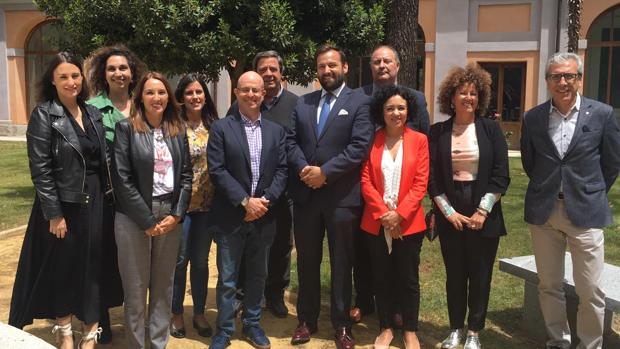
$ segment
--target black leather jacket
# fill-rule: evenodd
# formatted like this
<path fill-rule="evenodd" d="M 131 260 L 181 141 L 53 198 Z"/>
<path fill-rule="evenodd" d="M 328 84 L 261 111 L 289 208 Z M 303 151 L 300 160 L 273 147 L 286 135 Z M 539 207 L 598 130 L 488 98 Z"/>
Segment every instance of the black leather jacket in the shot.
<path fill-rule="evenodd" d="M 90 199 L 90 195 L 84 191 L 86 176 L 85 161 L 82 154 L 78 137 L 71 123 L 70 117 L 58 100 L 43 102 L 32 111 L 27 129 L 27 143 L 29 163 L 32 180 L 43 211 L 44 219 L 49 220 L 63 216 L 61 202 L 87 204 Z M 101 149 L 101 174 L 102 190 L 108 193 L 112 191 L 109 176 L 108 160 L 101 113 L 98 109 L 90 105 L 79 103 L 83 110 L 83 122 L 91 122 L 98 136 Z"/>
<path fill-rule="evenodd" d="M 154 167 L 153 132 L 135 132 L 129 119 L 123 119 L 116 124 L 113 154 L 113 168 L 112 179 L 114 184 L 116 197 L 116 210 L 130 217 L 141 229 L 146 230 L 156 225 L 157 221 L 152 212 L 153 173 Z M 191 195 L 193 174 L 186 133 L 182 130 L 176 137 L 164 137 L 173 160 L 174 172 L 174 185 L 171 210 L 170 214 L 183 218 L 188 207 Z"/>

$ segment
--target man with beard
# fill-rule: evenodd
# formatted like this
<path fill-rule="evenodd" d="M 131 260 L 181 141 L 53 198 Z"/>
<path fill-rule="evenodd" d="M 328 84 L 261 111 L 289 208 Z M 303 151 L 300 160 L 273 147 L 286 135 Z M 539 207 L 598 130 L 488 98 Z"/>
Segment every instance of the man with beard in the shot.
<path fill-rule="evenodd" d="M 283 299 L 285 289 L 290 285 L 290 270 L 291 250 L 293 245 L 291 229 L 292 223 L 292 206 L 285 192 L 276 202 L 272 209 L 276 218 L 276 234 L 270 250 L 268 266 L 268 273 L 264 293 L 267 307 L 276 317 L 283 318 L 287 316 L 288 310 Z M 262 77 L 265 87 L 266 94 L 260 108 L 262 117 L 280 124 L 284 129 L 288 128 L 292 112 L 296 104 L 298 96 L 284 89 L 282 85 L 282 75 L 284 71 L 283 60 L 276 51 L 270 50 L 257 53 L 253 61 L 253 70 Z M 237 288 L 237 297 L 242 300 L 244 285 L 245 265 L 242 261 Z M 239 110 L 238 101 L 234 101 L 226 115 L 233 115 Z M 239 303 L 237 309 L 241 308 Z"/>
<path fill-rule="evenodd" d="M 294 202 L 294 222 L 299 284 L 297 307 L 299 323 L 290 342 L 295 345 L 308 342 L 312 333 L 316 332 L 320 306 L 320 268 L 325 230 L 329 245 L 331 277 L 331 320 L 335 331 L 336 348 L 353 348 L 355 343 L 351 333 L 351 322 L 349 318 L 352 288 L 351 272 L 354 256 L 353 235 L 358 232 L 361 217 L 360 168 L 367 155 L 374 131 L 369 115 L 369 98 L 361 93 L 353 91 L 343 83 L 348 69 L 344 53 L 336 46 L 324 45 L 319 47 L 316 54 L 317 74 L 322 89 L 300 97 L 293 112 L 290 127 L 287 133 L 287 146 L 290 183 L 289 192 Z"/>

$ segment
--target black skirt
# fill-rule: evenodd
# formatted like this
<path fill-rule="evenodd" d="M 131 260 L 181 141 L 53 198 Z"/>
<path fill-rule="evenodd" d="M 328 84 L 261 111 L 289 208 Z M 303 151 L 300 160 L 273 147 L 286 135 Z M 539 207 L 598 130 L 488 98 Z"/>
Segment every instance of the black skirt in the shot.
<path fill-rule="evenodd" d="M 62 203 L 62 209 L 68 231 L 64 239 L 59 239 L 49 232 L 49 222 L 43 217 L 39 199 L 35 198 L 23 244 L 16 275 L 8 324 L 20 328 L 32 323 L 33 319 L 53 319 L 71 314 L 88 324 L 99 321 L 100 302 L 105 302 L 100 295 L 100 275 L 102 268 L 102 250 L 103 200 L 100 179 L 97 174 L 89 174 L 86 178 L 86 187 L 91 197 L 89 204 Z"/>

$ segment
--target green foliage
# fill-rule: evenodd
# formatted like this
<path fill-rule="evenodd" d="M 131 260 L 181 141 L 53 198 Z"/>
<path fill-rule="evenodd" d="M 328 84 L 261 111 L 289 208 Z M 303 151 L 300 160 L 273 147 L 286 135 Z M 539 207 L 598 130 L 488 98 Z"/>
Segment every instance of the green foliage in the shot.
<path fill-rule="evenodd" d="M 308 84 L 314 77 L 314 53 L 318 45 L 327 41 L 334 42 L 343 48 L 347 54 L 357 55 L 366 53 L 384 38 L 383 25 L 385 21 L 384 0 L 323 0 L 317 1 L 295 0 L 167 0 L 35 0 L 40 9 L 50 16 L 60 18 L 70 37 L 62 48 L 87 56 L 89 52 L 103 45 L 124 43 L 138 54 L 151 68 L 170 74 L 178 74 L 190 71 L 204 72 L 214 81 L 222 68 L 227 69 L 234 81 L 244 71 L 251 68 L 251 61 L 255 53 L 263 50 L 276 49 L 283 57 L 287 70 L 284 75 L 289 81 Z"/>

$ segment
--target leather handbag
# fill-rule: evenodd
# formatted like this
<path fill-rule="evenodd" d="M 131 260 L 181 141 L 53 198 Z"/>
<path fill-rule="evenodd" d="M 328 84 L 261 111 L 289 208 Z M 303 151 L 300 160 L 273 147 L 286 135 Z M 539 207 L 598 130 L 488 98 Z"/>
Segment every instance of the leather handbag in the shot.
<path fill-rule="evenodd" d="M 434 206 L 426 213 L 425 218 L 425 220 L 427 228 L 425 232 L 425 235 L 427 239 L 431 242 L 437 238 L 438 234 L 436 229 L 435 218 L 435 211 Z"/>

